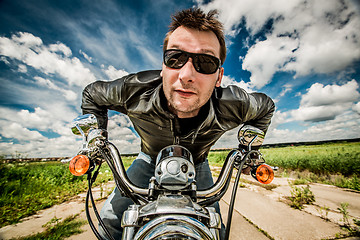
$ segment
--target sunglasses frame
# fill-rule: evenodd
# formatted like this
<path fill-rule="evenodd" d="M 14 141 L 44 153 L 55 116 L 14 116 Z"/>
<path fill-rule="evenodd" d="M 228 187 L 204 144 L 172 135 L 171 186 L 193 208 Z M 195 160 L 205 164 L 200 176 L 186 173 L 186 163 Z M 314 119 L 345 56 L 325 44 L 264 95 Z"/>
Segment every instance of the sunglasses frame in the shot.
<path fill-rule="evenodd" d="M 189 60 L 189 58 L 192 58 L 192 63 L 196 71 L 203 74 L 212 74 L 216 72 L 220 67 L 221 69 L 221 60 L 218 58 L 212 55 L 203 53 L 192 53 L 188 52 L 178 49 L 168 49 L 164 51 L 163 56 L 163 61 L 165 65 L 166 66 L 173 69 L 181 69 Z M 185 54 L 186 58 L 186 60 L 183 64 L 183 65 L 176 67 L 172 67 L 171 65 L 167 64 L 166 57 L 168 52 L 172 52 L 171 51 L 178 53 L 177 54 L 181 53 L 181 56 Z M 201 71 L 201 68 L 199 64 L 197 58 L 198 60 L 199 56 L 203 56 L 208 57 L 211 59 L 218 65 L 214 71 L 210 72 L 205 72 Z"/>

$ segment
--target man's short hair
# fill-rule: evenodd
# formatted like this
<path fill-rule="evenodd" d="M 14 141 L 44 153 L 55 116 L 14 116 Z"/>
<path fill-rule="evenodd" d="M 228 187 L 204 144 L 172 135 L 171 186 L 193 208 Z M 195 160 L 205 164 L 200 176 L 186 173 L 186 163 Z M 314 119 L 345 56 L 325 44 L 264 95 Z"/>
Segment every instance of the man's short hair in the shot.
<path fill-rule="evenodd" d="M 211 31 L 215 34 L 219 41 L 220 45 L 220 59 L 222 64 L 224 63 L 226 56 L 226 50 L 225 39 L 223 29 L 223 25 L 217 18 L 218 13 L 217 10 L 212 10 L 205 14 L 201 9 L 197 8 L 191 8 L 175 13 L 172 17 L 172 21 L 169 27 L 169 30 L 164 40 L 163 50 L 165 51 L 167 48 L 169 38 L 172 32 L 174 32 L 178 27 L 183 26 L 187 28 L 193 29 L 201 31 Z"/>

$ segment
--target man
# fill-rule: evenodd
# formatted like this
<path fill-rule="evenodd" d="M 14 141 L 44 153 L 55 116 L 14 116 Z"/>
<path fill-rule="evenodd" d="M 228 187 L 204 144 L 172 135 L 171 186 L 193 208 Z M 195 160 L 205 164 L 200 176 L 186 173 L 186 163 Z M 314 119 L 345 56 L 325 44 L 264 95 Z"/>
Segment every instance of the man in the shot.
<path fill-rule="evenodd" d="M 112 109 L 128 115 L 141 139 L 141 152 L 127 171 L 128 177 L 136 185 L 146 188 L 150 178 L 154 175 L 155 161 L 158 152 L 163 148 L 172 144 L 179 144 L 187 148 L 192 153 L 196 169 L 196 179 L 197 189 L 205 189 L 212 186 L 213 182 L 207 158 L 211 146 L 226 132 L 244 123 L 253 125 L 266 132 L 274 110 L 274 103 L 269 97 L 260 93 L 247 93 L 242 89 L 235 86 L 224 88 L 220 87 L 224 72 L 222 65 L 226 56 L 226 49 L 222 25 L 216 18 L 216 12 L 212 11 L 206 14 L 199 9 L 189 9 L 180 12 L 173 16 L 173 20 L 164 42 L 163 66 L 161 71 L 148 71 L 130 75 L 110 82 L 95 82 L 86 87 L 83 93 L 82 109 L 84 114 L 92 113 L 97 116 L 100 127 L 106 129 L 107 123 L 107 110 Z M 122 230 L 120 225 L 122 214 L 132 202 L 121 195 L 116 188 L 104 205 L 101 214 L 102 219 L 116 239 L 121 237 Z M 214 206 L 220 214 L 218 202 Z"/>

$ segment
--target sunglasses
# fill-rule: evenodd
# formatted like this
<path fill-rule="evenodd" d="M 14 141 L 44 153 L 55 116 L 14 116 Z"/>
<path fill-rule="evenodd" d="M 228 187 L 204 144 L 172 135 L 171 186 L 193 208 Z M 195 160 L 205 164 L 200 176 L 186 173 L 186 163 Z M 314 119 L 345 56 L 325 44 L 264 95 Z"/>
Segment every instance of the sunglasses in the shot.
<path fill-rule="evenodd" d="M 220 68 L 221 64 L 221 60 L 214 56 L 206 54 L 200 53 L 191 53 L 177 49 L 169 49 L 164 52 L 163 59 L 165 66 L 175 69 L 179 69 L 183 67 L 188 61 L 191 56 L 192 60 L 192 63 L 196 71 L 203 74 L 212 74 L 216 72 Z"/>

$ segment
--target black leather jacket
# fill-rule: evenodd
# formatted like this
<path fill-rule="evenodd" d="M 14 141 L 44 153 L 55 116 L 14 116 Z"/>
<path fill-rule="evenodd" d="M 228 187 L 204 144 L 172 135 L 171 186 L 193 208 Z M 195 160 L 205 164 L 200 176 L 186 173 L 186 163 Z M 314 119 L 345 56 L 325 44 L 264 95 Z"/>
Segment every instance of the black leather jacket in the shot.
<path fill-rule="evenodd" d="M 180 127 L 178 118 L 167 110 L 165 97 L 162 88 L 162 79 L 160 76 L 160 71 L 146 71 L 129 75 L 113 81 L 98 81 L 89 85 L 84 89 L 82 103 L 83 114 L 92 113 L 96 115 L 98 119 L 100 127 L 106 129 L 107 125 L 107 110 L 111 109 L 128 115 L 141 139 L 141 151 L 151 156 L 153 160 L 156 159 L 157 153 L 163 148 L 172 144 L 179 144 L 189 149 L 193 155 L 195 163 L 203 161 L 207 156 L 211 147 L 225 132 L 234 128 L 244 123 L 252 125 L 266 132 L 269 126 L 275 107 L 273 102 L 267 95 L 260 93 L 247 93 L 241 88 L 234 86 L 229 86 L 225 88 L 216 88 L 213 93 L 209 101 L 203 108 L 202 114 L 208 114 L 203 116 L 203 121 L 194 129 L 184 135 L 180 134 Z"/>

